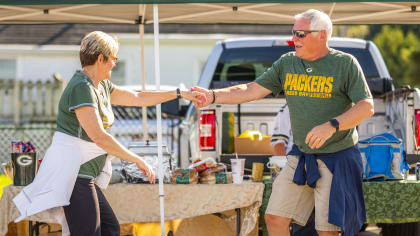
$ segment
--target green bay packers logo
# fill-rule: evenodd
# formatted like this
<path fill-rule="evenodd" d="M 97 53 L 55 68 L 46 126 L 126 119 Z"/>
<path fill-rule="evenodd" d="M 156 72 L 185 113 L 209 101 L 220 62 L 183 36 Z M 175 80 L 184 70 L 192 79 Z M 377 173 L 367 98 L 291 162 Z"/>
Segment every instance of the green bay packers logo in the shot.
<path fill-rule="evenodd" d="M 27 166 L 31 164 L 32 164 L 33 160 L 31 159 L 33 158 L 27 155 L 20 155 L 22 156 L 18 156 L 16 160 L 19 165 L 22 166 Z"/>

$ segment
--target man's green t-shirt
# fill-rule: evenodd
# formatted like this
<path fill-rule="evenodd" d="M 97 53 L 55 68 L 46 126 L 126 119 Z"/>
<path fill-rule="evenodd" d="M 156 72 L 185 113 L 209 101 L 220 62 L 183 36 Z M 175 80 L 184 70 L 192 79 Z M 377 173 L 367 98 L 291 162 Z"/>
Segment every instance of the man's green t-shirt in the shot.
<path fill-rule="evenodd" d="M 57 131 L 59 131 L 86 141 L 92 142 L 92 141 L 81 126 L 75 114 L 75 109 L 85 106 L 90 106 L 96 108 L 100 115 L 104 129 L 108 132 L 114 121 L 114 116 L 112 110 L 110 99 L 110 95 L 115 86 L 108 80 L 101 81 L 96 89 L 91 79 L 82 72 L 78 71 L 73 76 L 64 90 L 59 103 L 59 110 L 57 120 Z M 79 176 L 89 178 L 98 176 L 101 170 L 103 169 L 107 155 L 105 154 L 97 157 L 85 163 L 80 167 Z"/>
<path fill-rule="evenodd" d="M 307 61 L 296 56 L 294 51 L 283 55 L 266 72 L 256 79 L 256 83 L 272 91 L 275 96 L 283 90 L 289 107 L 292 130 L 294 141 L 300 151 L 307 153 L 333 153 L 354 146 L 358 141 L 358 134 L 355 128 L 337 132 L 318 149 L 311 149 L 305 142 L 306 136 L 311 129 L 332 119 L 340 115 L 349 109 L 356 103 L 364 99 L 372 97 L 361 68 L 356 59 L 351 55 L 334 49 L 330 49 L 329 53 L 320 59 L 313 61 Z"/>

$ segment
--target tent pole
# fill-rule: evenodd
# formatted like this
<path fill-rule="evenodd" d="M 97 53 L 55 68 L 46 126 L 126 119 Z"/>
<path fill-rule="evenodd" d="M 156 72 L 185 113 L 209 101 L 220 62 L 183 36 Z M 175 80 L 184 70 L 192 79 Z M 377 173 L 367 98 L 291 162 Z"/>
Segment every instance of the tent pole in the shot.
<path fill-rule="evenodd" d="M 145 63 L 144 42 L 144 24 L 143 22 L 139 22 L 140 42 L 141 63 L 141 90 L 144 91 L 146 90 L 146 84 L 145 82 L 146 78 L 145 69 Z M 143 141 L 145 141 L 149 139 L 148 135 L 147 114 L 147 107 L 143 106 L 142 109 L 142 116 L 143 136 Z M 143 17 L 141 18 L 144 19 L 144 16 L 142 12 L 142 6 L 139 6 L 139 15 Z"/>
<path fill-rule="evenodd" d="M 160 209 L 161 227 L 161 236 L 165 236 L 165 231 L 164 208 L 164 192 L 163 179 L 162 156 L 162 136 L 161 113 L 161 106 L 159 103 L 156 107 L 157 129 L 158 153 L 158 166 L 159 188 Z M 155 61 L 155 70 L 156 90 L 160 90 L 160 62 L 159 58 L 160 54 L 159 43 L 159 24 L 158 9 L 158 5 L 154 3 L 153 7 L 153 11 L 154 39 Z"/>

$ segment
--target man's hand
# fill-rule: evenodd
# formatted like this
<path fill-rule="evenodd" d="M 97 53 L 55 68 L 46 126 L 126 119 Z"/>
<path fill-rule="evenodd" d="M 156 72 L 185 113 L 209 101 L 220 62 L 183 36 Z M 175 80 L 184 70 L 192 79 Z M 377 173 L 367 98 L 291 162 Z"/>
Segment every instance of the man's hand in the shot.
<path fill-rule="evenodd" d="M 315 127 L 308 133 L 306 137 L 305 142 L 311 149 L 317 149 L 321 147 L 335 132 L 336 131 L 335 127 L 332 126 L 329 121 L 327 122 L 322 124 Z"/>
<path fill-rule="evenodd" d="M 139 170 L 140 170 L 147 176 L 150 183 L 153 184 L 155 183 L 155 174 L 152 167 L 147 163 L 144 160 L 140 159 L 135 163 Z"/>
<path fill-rule="evenodd" d="M 213 96 L 212 91 L 208 90 L 207 89 L 195 86 L 190 89 L 190 91 L 194 92 L 198 92 L 204 95 L 206 99 L 205 100 L 203 103 L 194 103 L 197 108 L 200 108 L 205 107 L 214 102 L 213 100 Z"/>
<path fill-rule="evenodd" d="M 274 155 L 279 156 L 286 156 L 286 151 L 285 144 L 283 143 L 276 143 L 274 146 Z"/>
<path fill-rule="evenodd" d="M 190 90 L 192 91 L 182 91 L 181 93 L 181 97 L 187 100 L 189 100 L 193 102 L 196 106 L 201 106 L 202 108 L 202 104 L 205 104 L 207 100 L 207 98 L 205 94 L 199 91 L 194 91 Z"/>

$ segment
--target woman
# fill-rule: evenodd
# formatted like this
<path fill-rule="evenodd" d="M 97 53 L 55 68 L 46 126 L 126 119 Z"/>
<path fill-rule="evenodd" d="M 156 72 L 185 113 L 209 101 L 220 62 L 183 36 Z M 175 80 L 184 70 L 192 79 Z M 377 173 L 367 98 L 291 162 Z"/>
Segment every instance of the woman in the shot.
<path fill-rule="evenodd" d="M 90 33 L 82 39 L 80 51 L 80 59 L 83 70 L 76 72 L 64 90 L 59 103 L 59 113 L 57 119 L 57 128 L 52 144 L 48 150 L 38 173 L 33 183 L 25 188 L 14 200 L 22 215 L 18 220 L 35 213 L 59 206 L 64 206 L 64 213 L 71 235 L 83 236 L 120 235 L 119 222 L 98 185 L 106 186 L 109 182 L 110 172 L 110 155 L 115 156 L 125 161 L 134 162 L 143 173 L 148 176 L 150 183 L 155 183 L 155 174 L 150 166 L 140 157 L 122 146 L 108 131 L 114 120 L 111 105 L 140 106 L 149 106 L 159 104 L 180 97 L 199 103 L 204 102 L 205 98 L 201 93 L 184 91 L 166 91 L 134 92 L 126 90 L 114 85 L 108 80 L 117 61 L 118 44 L 116 40 L 103 32 L 96 31 Z M 66 227 L 64 222 L 62 222 L 64 232 Z"/>

